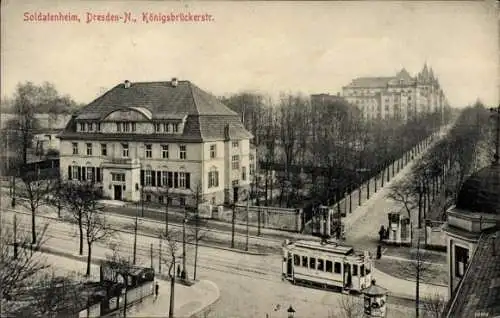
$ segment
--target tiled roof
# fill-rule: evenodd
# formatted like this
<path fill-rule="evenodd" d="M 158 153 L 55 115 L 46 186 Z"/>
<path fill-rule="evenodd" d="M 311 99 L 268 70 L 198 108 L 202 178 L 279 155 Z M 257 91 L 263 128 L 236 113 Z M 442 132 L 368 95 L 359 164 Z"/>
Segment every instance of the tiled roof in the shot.
<path fill-rule="evenodd" d="M 119 84 L 80 110 L 68 124 L 65 130 L 59 137 L 63 139 L 81 139 L 116 140 L 137 139 L 146 140 L 171 141 L 199 142 L 203 140 L 222 140 L 226 138 L 225 127 L 229 125 L 229 139 L 244 139 L 253 137 L 241 124 L 239 115 L 220 102 L 216 97 L 204 91 L 189 81 L 178 81 L 176 86 L 172 86 L 170 82 L 149 82 L 131 83 L 130 87 L 125 88 L 124 84 Z M 75 121 L 80 120 L 101 120 L 114 111 L 127 108 L 137 110 L 148 115 L 152 121 L 168 119 L 181 119 L 187 117 L 182 135 L 162 134 L 141 135 L 135 134 L 123 134 L 77 133 Z"/>
<path fill-rule="evenodd" d="M 451 306 L 447 313 L 446 317 L 495 317 L 500 315 L 500 231 L 484 234 L 478 244 L 476 251 L 467 270 L 466 274 L 455 296 L 451 301 Z"/>
<path fill-rule="evenodd" d="M 371 88 L 377 88 L 386 87 L 389 81 L 395 78 L 393 77 L 361 77 L 359 78 L 353 79 L 352 81 L 347 87 Z"/>

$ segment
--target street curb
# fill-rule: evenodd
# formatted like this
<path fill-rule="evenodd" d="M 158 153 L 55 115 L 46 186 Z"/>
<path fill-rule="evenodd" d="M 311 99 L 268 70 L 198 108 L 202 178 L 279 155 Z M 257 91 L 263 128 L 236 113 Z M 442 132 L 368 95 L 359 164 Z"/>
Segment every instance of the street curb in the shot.
<path fill-rule="evenodd" d="M 217 284 L 209 280 L 200 280 L 200 282 L 202 281 L 211 285 L 212 285 L 213 288 L 215 292 L 215 297 L 202 306 L 201 307 L 200 309 L 197 309 L 186 315 L 183 317 L 190 318 L 194 318 L 199 314 L 204 312 L 217 302 L 220 298 L 220 290 Z"/>
<path fill-rule="evenodd" d="M 238 253 L 243 254 L 258 256 L 268 256 L 271 254 L 269 253 L 258 252 L 239 250 L 241 249 L 236 249 L 224 247 L 202 243 L 198 243 L 199 246 L 216 249 L 224 250 Z M 65 220 L 49 216 L 40 215 L 36 215 L 39 217 L 51 220 L 54 220 L 65 223 L 69 223 Z M 4 210 L 14 213 L 18 213 L 27 215 L 31 214 L 28 212 L 20 211 L 7 208 Z M 156 236 L 146 233 L 142 231 L 138 231 L 141 235 L 149 237 L 156 237 Z M 108 213 L 108 214 L 118 218 L 124 218 L 124 216 L 117 214 L 113 213 Z M 133 234 L 132 232 L 122 229 L 118 229 L 119 231 L 124 233 Z M 125 218 L 129 218 L 134 219 L 131 217 L 125 216 Z M 187 243 L 192 245 L 193 243 Z"/>

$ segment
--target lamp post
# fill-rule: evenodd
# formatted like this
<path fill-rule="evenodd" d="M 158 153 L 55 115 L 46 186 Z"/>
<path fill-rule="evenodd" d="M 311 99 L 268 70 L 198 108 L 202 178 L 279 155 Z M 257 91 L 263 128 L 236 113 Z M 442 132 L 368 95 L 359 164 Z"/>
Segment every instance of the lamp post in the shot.
<path fill-rule="evenodd" d="M 136 209 L 134 227 L 134 236 L 133 253 L 133 264 L 136 265 L 136 261 L 137 245 L 137 237 L 138 219 L 138 209 Z"/>

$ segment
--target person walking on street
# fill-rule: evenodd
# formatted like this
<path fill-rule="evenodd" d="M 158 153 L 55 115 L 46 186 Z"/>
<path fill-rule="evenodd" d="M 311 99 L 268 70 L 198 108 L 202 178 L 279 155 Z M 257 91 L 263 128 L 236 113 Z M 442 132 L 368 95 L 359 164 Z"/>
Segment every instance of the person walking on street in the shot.
<path fill-rule="evenodd" d="M 158 297 L 159 291 L 159 285 L 157 281 L 155 284 L 155 301 Z"/>

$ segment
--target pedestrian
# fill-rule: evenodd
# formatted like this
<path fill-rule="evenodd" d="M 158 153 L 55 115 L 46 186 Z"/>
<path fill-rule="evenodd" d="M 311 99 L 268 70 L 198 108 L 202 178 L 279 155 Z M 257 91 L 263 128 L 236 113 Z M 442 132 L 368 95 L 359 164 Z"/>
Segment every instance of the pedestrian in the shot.
<path fill-rule="evenodd" d="M 178 265 L 177 270 L 177 277 L 180 277 L 181 273 L 180 265 Z"/>
<path fill-rule="evenodd" d="M 155 301 L 158 297 L 159 291 L 159 285 L 157 281 L 156 280 L 155 287 Z"/>
<path fill-rule="evenodd" d="M 382 242 L 385 237 L 385 227 L 382 225 L 378 233 L 379 235 L 379 241 Z"/>
<path fill-rule="evenodd" d="M 381 245 L 379 245 L 381 244 L 377 245 L 377 251 L 376 255 L 377 253 L 376 257 L 377 259 L 381 259 L 382 254 Z"/>

